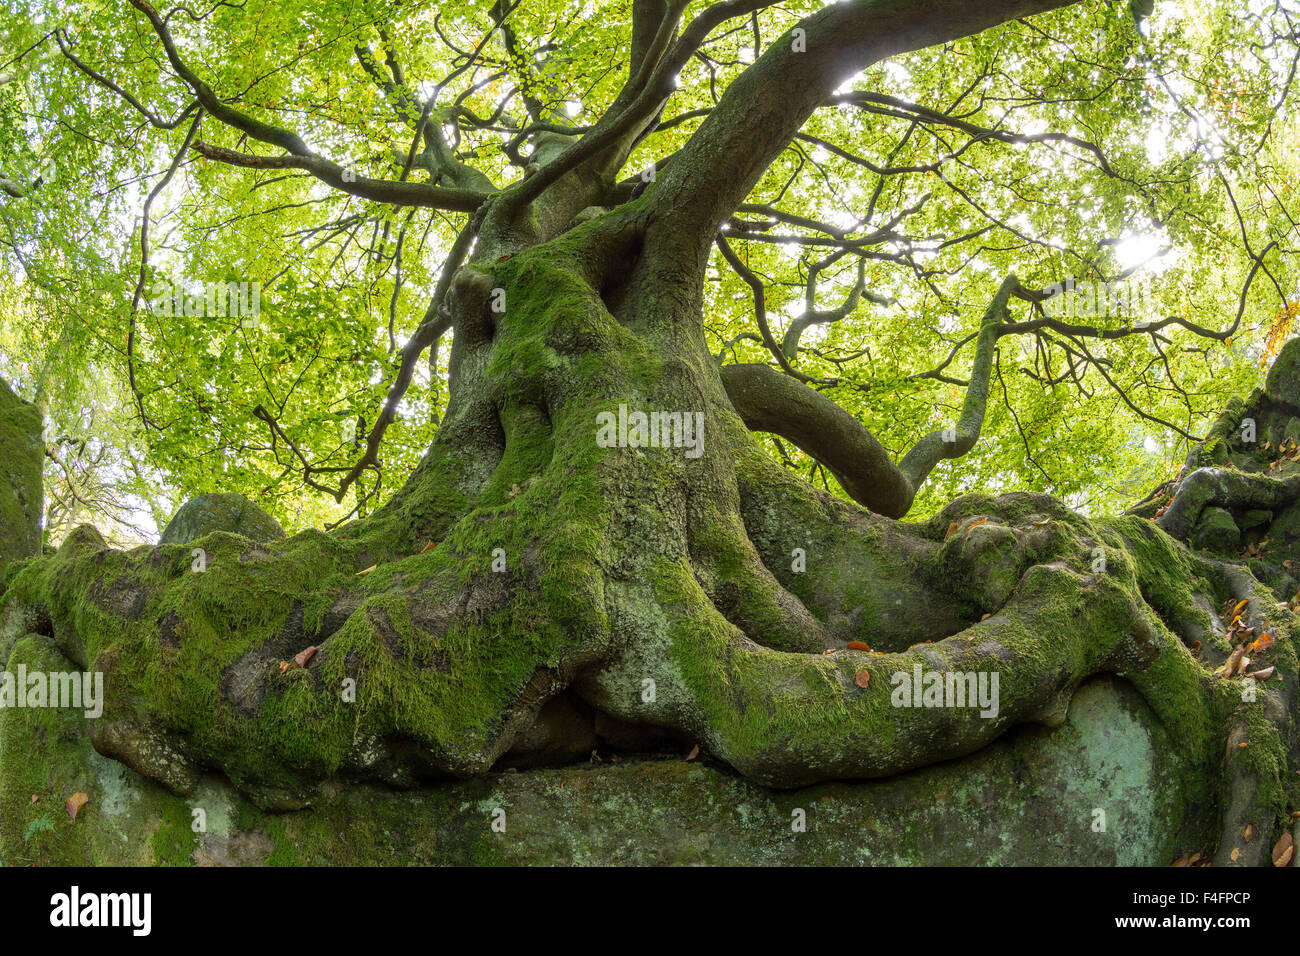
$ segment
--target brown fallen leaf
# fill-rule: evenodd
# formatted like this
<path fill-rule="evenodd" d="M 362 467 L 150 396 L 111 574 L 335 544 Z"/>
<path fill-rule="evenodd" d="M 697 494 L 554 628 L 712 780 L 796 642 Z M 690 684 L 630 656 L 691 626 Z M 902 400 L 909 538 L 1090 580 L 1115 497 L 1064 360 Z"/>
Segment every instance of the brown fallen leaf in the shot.
<path fill-rule="evenodd" d="M 288 661 L 281 661 L 279 664 L 279 674 L 285 674 L 288 670 L 293 669 L 296 665 Z"/>
<path fill-rule="evenodd" d="M 84 792 L 78 791 L 66 799 L 65 806 L 71 819 L 75 820 L 80 810 L 88 801 L 88 795 Z"/>
<path fill-rule="evenodd" d="M 370 573 L 377 569 L 377 565 L 373 565 L 361 571 L 356 573 L 356 576 L 362 576 Z"/>
<path fill-rule="evenodd" d="M 1295 849 L 1293 837 L 1289 831 L 1284 833 L 1273 848 L 1271 857 L 1274 867 L 1285 867 L 1291 864 Z"/>
<path fill-rule="evenodd" d="M 1190 857 L 1186 854 L 1181 856 L 1170 865 L 1173 867 L 1188 867 L 1190 864 Z"/>
<path fill-rule="evenodd" d="M 302 651 L 295 655 L 294 660 L 295 664 L 299 667 L 305 667 L 306 665 L 317 652 L 317 647 L 313 645 L 306 648 Z"/>
<path fill-rule="evenodd" d="M 425 547 L 417 554 L 423 554 L 436 547 L 436 543 L 431 540 L 429 540 Z"/>
<path fill-rule="evenodd" d="M 685 759 L 685 761 L 690 762 L 695 760 L 698 758 L 700 751 L 700 745 L 695 744 Z"/>
<path fill-rule="evenodd" d="M 1246 656 L 1243 655 L 1238 661 L 1235 673 L 1239 676 L 1245 673 L 1251 662 L 1251 658 Z"/>
<path fill-rule="evenodd" d="M 1191 643 L 1190 648 L 1193 656 L 1199 657 L 1202 647 L 1200 640 L 1196 640 Z"/>
<path fill-rule="evenodd" d="M 993 612 L 985 612 L 980 619 L 981 622 L 986 620 L 993 616 Z"/>
<path fill-rule="evenodd" d="M 1296 811 L 1291 814 L 1291 819 L 1296 820 L 1300 820 L 1300 811 Z"/>
<path fill-rule="evenodd" d="M 1261 681 L 1269 680 L 1275 671 L 1275 665 L 1270 667 L 1253 671 L 1247 673 L 1246 676 Z"/>
<path fill-rule="evenodd" d="M 1224 664 L 1217 673 L 1217 676 L 1226 677 L 1230 676 L 1234 673 L 1238 663 L 1244 653 L 1244 646 L 1237 646 L 1228 657 Z"/>
<path fill-rule="evenodd" d="M 866 669 L 858 670 L 855 676 L 855 682 L 857 686 L 864 689 L 868 687 L 870 680 L 870 673 Z"/>
<path fill-rule="evenodd" d="M 1239 859 L 1240 853 L 1240 849 L 1234 847 L 1230 855 L 1230 860 L 1235 862 Z"/>
<path fill-rule="evenodd" d="M 852 650 L 869 651 L 871 650 L 870 646 L 863 642 L 859 641 L 852 641 L 847 643 L 846 648 Z"/>
<path fill-rule="evenodd" d="M 949 526 L 945 535 L 945 541 L 952 537 L 955 534 L 959 527 L 958 522 L 954 521 Z"/>
<path fill-rule="evenodd" d="M 823 651 L 823 655 L 832 655 L 838 653 L 838 649 L 830 648 Z"/>
<path fill-rule="evenodd" d="M 38 802 L 39 797 L 35 794 L 31 794 L 30 799 L 31 804 Z"/>
<path fill-rule="evenodd" d="M 1255 835 L 1255 828 L 1253 822 L 1248 824 L 1243 831 L 1243 837 L 1246 842 L 1251 842 Z"/>

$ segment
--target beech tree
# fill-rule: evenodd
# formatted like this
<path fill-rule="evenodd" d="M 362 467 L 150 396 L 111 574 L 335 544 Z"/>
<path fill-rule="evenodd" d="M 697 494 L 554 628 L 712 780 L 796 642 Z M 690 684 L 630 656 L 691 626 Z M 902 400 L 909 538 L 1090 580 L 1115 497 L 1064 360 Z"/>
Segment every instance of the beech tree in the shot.
<path fill-rule="evenodd" d="M 116 493 L 237 491 L 255 498 L 297 533 L 262 543 L 227 531 L 183 543 L 115 549 L 89 524 L 5 572 L 5 619 L 54 638 L 69 659 L 107 675 L 106 713 L 91 726 L 95 748 L 183 794 L 214 768 L 265 809 L 302 807 L 325 781 L 380 779 L 397 785 L 484 773 L 504 758 L 550 759 L 578 723 L 614 721 L 690 743 L 768 787 L 887 776 L 973 752 L 1020 723 L 1060 724 L 1076 687 L 1099 673 L 1134 684 L 1189 759 L 1222 776 L 1220 862 L 1263 863 L 1299 803 L 1292 560 L 1300 535 L 1300 352 L 1284 345 L 1295 310 L 1292 294 L 1295 13 L 1284 4 L 1161 8 L 1053 0 L 787 0 L 441 3 L 376 0 L 338 9 L 290 2 L 174 6 L 100 0 L 17 15 L 5 31 L 3 159 L 7 378 L 48 413 L 49 480 L 66 494 L 59 520 L 75 521 L 80 455 L 110 451 Z M 930 706 L 915 675 L 997 675 L 995 706 Z"/>

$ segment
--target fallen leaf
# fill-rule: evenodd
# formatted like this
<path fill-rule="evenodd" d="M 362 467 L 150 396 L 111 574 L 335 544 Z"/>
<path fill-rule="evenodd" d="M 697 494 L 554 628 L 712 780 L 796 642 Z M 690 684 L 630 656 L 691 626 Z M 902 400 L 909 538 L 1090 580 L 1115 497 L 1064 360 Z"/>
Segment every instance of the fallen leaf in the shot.
<path fill-rule="evenodd" d="M 1172 867 L 1186 867 L 1190 865 L 1190 858 L 1186 853 L 1171 864 Z"/>
<path fill-rule="evenodd" d="M 1255 835 L 1255 828 L 1253 822 L 1252 823 L 1248 823 L 1243 832 L 1244 841 L 1248 842 L 1252 841 Z"/>
<path fill-rule="evenodd" d="M 1268 650 L 1274 642 L 1274 638 L 1267 632 L 1263 632 L 1260 637 L 1250 644 L 1248 650 L 1253 653 L 1261 653 Z"/>
<path fill-rule="evenodd" d="M 1251 662 L 1251 658 L 1243 655 L 1238 662 L 1236 670 L 1236 675 L 1241 675 L 1245 673 L 1247 668 Z"/>
<path fill-rule="evenodd" d="M 990 520 L 986 517 L 974 522 L 968 526 L 966 530 L 970 530 L 983 524 Z"/>
<path fill-rule="evenodd" d="M 1237 646 L 1232 652 L 1218 672 L 1218 676 L 1225 677 L 1231 676 L 1234 673 L 1238 663 L 1244 652 L 1244 646 Z"/>
<path fill-rule="evenodd" d="M 313 645 L 306 648 L 302 651 L 295 655 L 294 660 L 295 664 L 299 667 L 305 667 L 307 664 L 317 652 L 317 647 Z"/>
<path fill-rule="evenodd" d="M 700 751 L 700 747 L 697 743 L 692 749 L 685 759 L 688 762 L 694 761 L 698 758 Z"/>
<path fill-rule="evenodd" d="M 1272 862 L 1275 867 L 1285 867 L 1289 865 L 1293 857 L 1295 848 L 1293 838 L 1290 832 L 1284 832 L 1282 836 L 1272 850 Z"/>
<path fill-rule="evenodd" d="M 377 569 L 377 565 L 373 565 L 359 572 L 357 572 L 356 576 L 362 576 L 370 573 Z"/>
<path fill-rule="evenodd" d="M 950 524 L 945 536 L 945 541 L 952 537 L 959 527 L 958 522 L 955 521 Z"/>
<path fill-rule="evenodd" d="M 852 650 L 869 651 L 871 650 L 870 646 L 863 642 L 859 641 L 852 641 L 847 643 L 846 648 Z"/>
<path fill-rule="evenodd" d="M 436 543 L 431 540 L 429 540 L 425 547 L 417 554 L 423 554 L 436 547 Z"/>
<path fill-rule="evenodd" d="M 993 616 L 993 612 L 985 612 L 980 619 L 981 622 L 986 620 Z"/>
<path fill-rule="evenodd" d="M 1230 855 L 1230 861 L 1236 862 L 1239 858 L 1240 854 L 1240 850 L 1234 847 Z"/>
<path fill-rule="evenodd" d="M 868 687 L 870 680 L 870 673 L 866 669 L 858 670 L 855 676 L 855 682 L 857 686 L 864 689 Z"/>
<path fill-rule="evenodd" d="M 71 819 L 75 820 L 80 810 L 88 801 L 88 797 L 85 792 L 78 791 L 68 798 L 65 802 L 65 806 Z"/>
<path fill-rule="evenodd" d="M 294 667 L 294 664 L 288 661 L 281 661 L 279 665 L 279 673 L 283 674 Z"/>
<path fill-rule="evenodd" d="M 1199 656 L 1201 651 L 1202 645 L 1199 640 L 1195 640 L 1190 644 L 1190 649 L 1194 656 Z"/>
<path fill-rule="evenodd" d="M 837 653 L 839 649 L 831 648 L 823 651 L 823 655 L 832 655 Z"/>
<path fill-rule="evenodd" d="M 39 797 L 35 794 L 30 795 L 30 802 L 33 804 L 38 802 Z"/>
<path fill-rule="evenodd" d="M 1275 665 L 1270 667 L 1250 672 L 1245 676 L 1261 681 L 1267 681 L 1273 674 L 1275 670 Z"/>
<path fill-rule="evenodd" d="M 1248 599 L 1242 599 L 1238 604 L 1233 607 L 1232 613 L 1235 617 L 1248 603 Z"/>

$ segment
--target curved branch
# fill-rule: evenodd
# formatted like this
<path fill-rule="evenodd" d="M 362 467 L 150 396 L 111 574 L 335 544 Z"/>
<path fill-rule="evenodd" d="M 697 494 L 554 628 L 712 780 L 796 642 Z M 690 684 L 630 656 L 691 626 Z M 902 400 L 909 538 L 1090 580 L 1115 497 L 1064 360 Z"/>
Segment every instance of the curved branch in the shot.
<path fill-rule="evenodd" d="M 342 166 L 315 154 L 297 134 L 261 121 L 236 109 L 219 97 L 181 59 L 165 21 L 146 0 L 131 0 L 132 4 L 149 19 L 162 44 L 171 66 L 192 91 L 203 108 L 216 119 L 256 140 L 282 148 L 289 155 L 278 157 L 258 157 L 200 143 L 194 144 L 195 149 L 207 157 L 236 165 L 254 168 L 291 168 L 302 169 L 337 189 L 379 201 L 461 211 L 474 211 L 488 197 L 474 190 L 448 189 L 427 184 L 397 183 L 355 177 Z"/>

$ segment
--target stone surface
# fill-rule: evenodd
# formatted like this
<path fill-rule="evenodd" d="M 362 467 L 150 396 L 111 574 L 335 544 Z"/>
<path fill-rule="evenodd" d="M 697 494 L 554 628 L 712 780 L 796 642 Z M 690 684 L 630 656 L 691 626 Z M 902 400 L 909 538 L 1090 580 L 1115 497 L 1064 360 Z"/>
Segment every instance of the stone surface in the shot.
<path fill-rule="evenodd" d="M 1162 727 L 1128 684 L 1109 678 L 1088 683 L 1074 696 L 1066 723 L 1055 729 L 1023 727 L 974 755 L 883 781 L 826 784 L 783 793 L 762 788 L 708 763 L 665 760 L 600 763 L 489 774 L 471 780 L 398 791 L 374 785 L 335 788 L 310 809 L 276 815 L 258 811 L 218 776 L 205 775 L 189 795 L 181 798 L 93 750 L 81 711 L 0 709 L 0 856 L 5 864 L 173 864 L 177 865 L 346 864 L 1014 864 L 1166 865 L 1182 853 L 1207 848 L 1214 839 L 1207 785 L 1213 774 L 1180 764 Z M 15 645 L 9 667 L 72 669 L 49 640 L 29 635 Z M 62 803 L 79 790 L 90 798 L 74 821 Z"/>
<path fill-rule="evenodd" d="M 1270 368 L 1266 378 L 1265 391 L 1274 400 L 1285 403 L 1292 408 L 1300 409 L 1300 336 L 1290 340 L 1284 345 Z"/>
<path fill-rule="evenodd" d="M 1230 512 L 1225 509 L 1217 507 L 1208 507 L 1203 510 L 1189 539 L 1190 546 L 1195 549 L 1205 549 L 1218 553 L 1233 553 L 1240 543 L 1240 532 Z"/>
<path fill-rule="evenodd" d="M 261 543 L 283 538 L 285 532 L 274 519 L 254 503 L 237 494 L 229 493 L 201 494 L 182 506 L 170 521 L 160 537 L 160 544 L 184 544 L 218 531 L 238 534 Z"/>
<path fill-rule="evenodd" d="M 28 557 L 39 553 L 41 545 L 41 523 L 44 503 L 43 498 L 42 471 L 44 452 L 42 440 L 43 422 L 41 414 L 35 406 L 20 399 L 4 381 L 0 380 L 0 568 L 8 561 Z"/>

